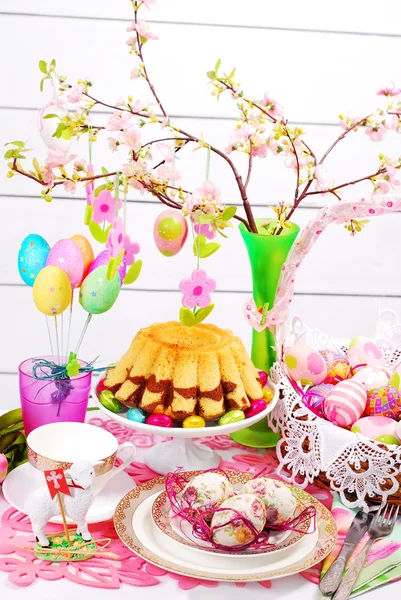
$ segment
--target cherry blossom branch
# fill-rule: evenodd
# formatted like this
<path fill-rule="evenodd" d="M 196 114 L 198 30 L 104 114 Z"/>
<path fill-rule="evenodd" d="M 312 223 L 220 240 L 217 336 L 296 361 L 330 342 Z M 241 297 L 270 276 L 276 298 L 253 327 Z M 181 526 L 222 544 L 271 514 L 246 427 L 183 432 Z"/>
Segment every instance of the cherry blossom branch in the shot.
<path fill-rule="evenodd" d="M 234 219 L 239 221 L 244 224 L 245 228 L 246 226 L 247 231 L 251 232 L 249 225 L 247 221 L 241 217 L 237 216 L 239 215 L 234 215 Z"/>
<path fill-rule="evenodd" d="M 335 140 L 324 154 L 321 159 L 320 158 L 319 165 L 323 163 L 327 157 L 340 141 L 346 137 L 346 135 L 359 126 L 366 122 L 371 115 L 368 115 L 368 116 L 356 122 L 355 124 L 348 128 Z"/>
<path fill-rule="evenodd" d="M 299 158 L 296 150 L 294 142 L 288 130 L 287 126 L 287 122 L 283 122 L 283 128 L 287 135 L 292 146 L 296 161 L 296 175 L 297 177 L 294 198 L 294 204 L 297 203 L 299 192 L 300 170 Z"/>
<path fill-rule="evenodd" d="M 269 118 L 270 118 L 273 123 L 277 123 L 277 119 L 273 116 L 263 107 L 257 103 L 241 95 L 241 99 L 244 101 L 251 107 L 253 106 L 257 108 Z M 230 90 L 235 96 L 239 93 L 238 92 L 234 87 L 223 80 L 222 80 L 218 78 L 217 79 L 221 84 L 225 86 L 227 90 Z"/>
<path fill-rule="evenodd" d="M 309 192 L 305 196 L 313 195 L 329 193 L 334 193 L 338 190 L 348 186 L 355 185 L 363 181 L 369 180 L 382 174 L 386 173 L 386 168 L 383 168 L 370 175 L 348 182 L 341 184 L 329 189 Z M 401 164 L 396 166 L 393 168 L 397 169 L 401 168 Z"/>
<path fill-rule="evenodd" d="M 253 162 L 253 158 L 252 153 L 253 147 L 251 139 L 249 139 L 249 155 L 248 170 L 246 179 L 244 184 L 244 188 L 246 189 L 249 183 L 251 175 Z"/>

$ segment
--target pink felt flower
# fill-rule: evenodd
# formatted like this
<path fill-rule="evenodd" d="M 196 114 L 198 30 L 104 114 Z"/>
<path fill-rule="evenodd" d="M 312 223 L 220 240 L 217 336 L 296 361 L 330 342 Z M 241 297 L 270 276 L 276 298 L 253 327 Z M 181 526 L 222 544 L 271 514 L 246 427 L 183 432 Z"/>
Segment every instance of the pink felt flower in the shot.
<path fill-rule="evenodd" d="M 125 227 L 123 222 L 121 218 L 117 217 L 113 220 L 112 228 L 109 233 L 107 243 L 107 247 L 110 248 L 110 253 L 113 258 L 117 258 L 124 249 L 124 245 Z"/>
<path fill-rule="evenodd" d="M 78 85 L 79 86 L 74 86 L 70 89 L 68 94 L 67 97 L 68 102 L 72 103 L 76 103 L 80 101 L 82 97 L 83 91 L 84 91 L 82 86 Z"/>
<path fill-rule="evenodd" d="M 108 148 L 114 152 L 117 150 L 119 144 L 118 140 L 112 137 L 109 137 L 108 140 Z"/>
<path fill-rule="evenodd" d="M 195 232 L 199 235 L 203 235 L 208 239 L 210 240 L 215 238 L 216 237 L 216 233 L 212 226 L 207 224 L 203 224 L 195 223 L 194 228 Z"/>
<path fill-rule="evenodd" d="M 114 131 L 123 130 L 128 128 L 132 125 L 131 120 L 131 116 L 128 112 L 122 111 L 115 111 L 111 116 L 108 121 L 105 128 L 108 131 Z"/>
<path fill-rule="evenodd" d="M 92 216 L 92 220 L 97 223 L 101 223 L 105 221 L 112 223 L 116 215 L 116 200 L 108 190 L 102 190 L 97 198 L 95 198 L 93 204 L 94 208 Z M 122 205 L 122 201 L 120 199 L 118 208 L 120 209 Z"/>
<path fill-rule="evenodd" d="M 131 127 L 132 128 L 126 129 L 121 132 L 119 139 L 122 144 L 124 144 L 134 150 L 137 151 L 141 148 L 141 135 L 139 129 L 135 129 Z"/>
<path fill-rule="evenodd" d="M 381 89 L 377 90 L 377 95 L 381 95 L 389 97 L 393 96 L 397 96 L 401 94 L 401 88 L 396 88 L 394 83 L 391 83 Z"/>
<path fill-rule="evenodd" d="M 49 149 L 47 157 L 45 161 L 48 167 L 53 168 L 59 166 L 63 166 L 75 159 L 77 155 L 69 155 L 65 152 L 61 151 L 62 150 Z"/>
<path fill-rule="evenodd" d="M 154 40 L 158 39 L 158 36 L 152 32 L 150 27 L 145 21 L 138 20 L 137 23 L 133 22 L 127 29 L 127 32 L 136 31 L 140 37 L 144 40 L 152 39 Z M 128 44 L 128 40 L 127 42 L 128 46 L 133 44 Z"/>
<path fill-rule="evenodd" d="M 124 237 L 125 260 L 127 265 L 128 266 L 134 263 L 135 259 L 135 255 L 139 253 L 140 251 L 140 245 L 136 242 L 131 242 L 130 238 L 128 234 L 127 233 Z"/>
<path fill-rule="evenodd" d="M 184 279 L 180 282 L 179 287 L 180 290 L 183 294 L 182 303 L 184 307 L 191 309 L 195 308 L 197 306 L 203 308 L 209 305 L 211 301 L 210 293 L 214 291 L 216 287 L 216 282 L 213 278 L 208 279 L 206 271 L 202 270 L 194 270 L 190 279 Z"/>

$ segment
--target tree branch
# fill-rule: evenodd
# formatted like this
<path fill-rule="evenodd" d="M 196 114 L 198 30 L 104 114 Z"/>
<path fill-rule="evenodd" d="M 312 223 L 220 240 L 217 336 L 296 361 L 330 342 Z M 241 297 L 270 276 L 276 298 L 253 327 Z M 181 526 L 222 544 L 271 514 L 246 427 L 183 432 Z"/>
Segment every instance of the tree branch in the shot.
<path fill-rule="evenodd" d="M 367 119 L 372 115 L 368 115 L 368 116 L 362 119 L 357 122 L 352 126 L 348 128 L 335 140 L 324 154 L 322 158 L 320 159 L 319 164 L 322 164 L 330 153 L 340 141 L 346 137 L 351 131 L 355 129 L 362 124 L 367 121 Z"/>
<path fill-rule="evenodd" d="M 299 158 L 296 150 L 295 145 L 288 130 L 287 123 L 288 122 L 286 122 L 283 127 L 292 146 L 296 161 L 296 172 L 297 178 L 294 196 L 294 204 L 296 204 L 298 199 L 299 193 L 300 170 Z"/>

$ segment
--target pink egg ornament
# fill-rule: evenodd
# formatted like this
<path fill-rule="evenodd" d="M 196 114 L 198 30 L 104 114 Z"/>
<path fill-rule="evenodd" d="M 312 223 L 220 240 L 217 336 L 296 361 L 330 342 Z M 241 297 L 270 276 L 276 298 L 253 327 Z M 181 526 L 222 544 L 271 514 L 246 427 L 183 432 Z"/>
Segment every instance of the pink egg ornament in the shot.
<path fill-rule="evenodd" d="M 288 373 L 294 381 L 300 381 L 302 385 L 316 385 L 323 382 L 327 375 L 327 365 L 322 355 L 312 348 L 304 344 L 298 343 L 286 349 L 284 356 L 284 362 Z"/>
<path fill-rule="evenodd" d="M 361 417 L 365 409 L 367 401 L 367 393 L 364 385 L 360 382 L 349 379 L 338 383 L 328 395 L 324 402 L 324 414 L 328 420 L 341 427 L 347 427 L 351 425 Z"/>
<path fill-rule="evenodd" d="M 97 268 L 103 266 L 108 266 L 110 259 L 110 249 L 105 249 L 95 258 L 89 269 L 89 273 L 90 273 Z M 125 258 L 124 256 L 118 269 L 118 271 L 120 278 L 121 285 L 122 285 L 127 271 Z"/>
<path fill-rule="evenodd" d="M 257 400 L 252 400 L 249 408 L 245 410 L 245 417 L 248 418 L 252 417 L 258 414 L 264 410 L 265 410 L 267 405 L 265 401 L 266 400 L 261 399 Z"/>
<path fill-rule="evenodd" d="M 156 245 L 158 249 L 164 256 L 169 257 L 176 255 L 182 248 L 187 238 L 188 232 L 188 227 L 186 219 L 180 210 L 170 209 L 162 212 L 157 218 L 155 222 L 153 232 Z"/>
<path fill-rule="evenodd" d="M 151 414 L 146 418 L 145 423 L 151 425 L 160 427 L 169 428 L 173 427 L 173 422 L 171 418 L 167 415 L 163 414 Z"/>
<path fill-rule="evenodd" d="M 359 433 L 370 439 L 387 444 L 399 445 L 399 441 L 396 434 L 397 428 L 397 423 L 395 420 L 388 417 L 378 416 L 366 416 L 356 421 L 352 427 L 351 431 L 355 433 Z"/>
<path fill-rule="evenodd" d="M 77 244 L 73 241 L 69 239 L 62 239 L 55 244 L 51 249 L 46 260 L 46 266 L 57 266 L 65 272 L 71 284 L 72 289 L 78 288 L 81 283 L 84 269 L 83 257 Z"/>
<path fill-rule="evenodd" d="M 367 391 L 368 392 L 374 389 L 382 387 L 388 384 L 393 385 L 389 383 L 390 373 L 385 368 L 379 367 L 364 367 L 357 370 L 357 373 L 351 378 L 355 381 L 358 381 L 364 384 Z"/>
<path fill-rule="evenodd" d="M 355 370 L 366 366 L 373 367 L 385 367 L 386 365 L 383 353 L 377 345 L 376 343 L 369 339 L 361 336 L 353 339 L 350 343 L 347 352 L 347 358 L 351 366 Z"/>

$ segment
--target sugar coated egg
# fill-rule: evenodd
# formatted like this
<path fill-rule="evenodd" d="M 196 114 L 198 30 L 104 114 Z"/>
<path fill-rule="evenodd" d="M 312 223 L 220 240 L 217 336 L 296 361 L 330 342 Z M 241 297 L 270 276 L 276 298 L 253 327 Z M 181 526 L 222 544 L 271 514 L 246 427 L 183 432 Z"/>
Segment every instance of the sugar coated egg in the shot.
<path fill-rule="evenodd" d="M 400 394 L 397 389 L 391 386 L 384 386 L 368 392 L 368 398 L 365 413 L 367 415 L 379 415 L 389 417 L 397 420 L 401 413 L 401 401 Z"/>
<path fill-rule="evenodd" d="M 245 412 L 245 417 L 248 418 L 252 417 L 258 414 L 264 410 L 265 410 L 267 405 L 265 400 L 264 399 L 260 399 L 258 400 L 254 400 L 252 401 L 250 406 Z"/>
<path fill-rule="evenodd" d="M 266 403 L 269 403 L 273 399 L 274 395 L 273 391 L 269 388 L 263 388 L 263 397 Z"/>
<path fill-rule="evenodd" d="M 364 385 L 360 382 L 349 379 L 338 383 L 327 396 L 324 402 L 324 412 L 327 419 L 337 425 L 342 427 L 346 427 L 351 425 L 362 416 L 366 406 L 367 400 L 367 394 Z"/>
<path fill-rule="evenodd" d="M 122 405 L 115 397 L 112 391 L 108 390 L 103 390 L 99 396 L 99 401 L 105 408 L 111 412 L 116 413 L 120 412 L 122 409 Z"/>
<path fill-rule="evenodd" d="M 219 418 L 218 424 L 221 426 L 230 424 L 241 421 L 245 419 L 245 415 L 243 411 L 238 409 L 236 409 L 227 412 Z"/>
<path fill-rule="evenodd" d="M 193 415 L 185 418 L 182 424 L 183 429 L 184 428 L 201 428 L 206 426 L 205 420 L 200 416 Z"/>
<path fill-rule="evenodd" d="M 264 503 L 253 494 L 241 493 L 223 502 L 213 516 L 211 523 L 211 529 L 213 541 L 221 546 L 232 547 L 238 547 L 245 546 L 253 542 L 264 527 L 266 522 L 266 509 Z M 251 528 L 248 523 L 252 524 L 252 530 Z"/>
<path fill-rule="evenodd" d="M 169 428 L 173 427 L 173 422 L 171 418 L 167 415 L 165 414 L 152 414 L 147 417 L 145 422 L 150 425 L 167 428 Z"/>
<path fill-rule="evenodd" d="M 361 434 L 370 439 L 384 443 L 399 445 L 399 441 L 397 435 L 397 422 L 392 418 L 381 416 L 366 416 L 356 421 L 352 427 L 352 432 Z"/>
<path fill-rule="evenodd" d="M 129 420 L 139 423 L 144 423 L 146 419 L 147 415 L 146 414 L 143 410 L 138 407 L 133 407 L 128 410 L 126 415 Z"/>
<path fill-rule="evenodd" d="M 368 392 L 376 388 L 382 387 L 388 384 L 391 385 L 393 384 L 389 382 L 390 375 L 389 371 L 381 367 L 364 367 L 357 370 L 357 373 L 351 378 L 355 381 L 359 381 L 364 384 Z"/>
<path fill-rule="evenodd" d="M 187 238 L 188 232 L 188 227 L 186 219 L 180 210 L 170 209 L 162 212 L 157 218 L 154 225 L 154 238 L 157 248 L 163 255 L 168 257 L 176 255 L 182 248 Z"/>
<path fill-rule="evenodd" d="M 298 343 L 286 349 L 284 356 L 284 361 L 288 372 L 291 378 L 295 381 L 300 381 L 302 385 L 315 385 L 323 382 L 327 375 L 327 364 L 321 354 L 305 344 Z"/>
<path fill-rule="evenodd" d="M 3 482 L 7 475 L 8 465 L 8 461 L 5 455 L 4 454 L 0 454 L 0 484 Z"/>
<path fill-rule="evenodd" d="M 358 369 L 362 367 L 369 366 L 385 367 L 385 361 L 383 353 L 376 343 L 365 337 L 356 337 L 350 342 L 347 353 L 347 357 L 350 364 L 353 369 Z"/>

